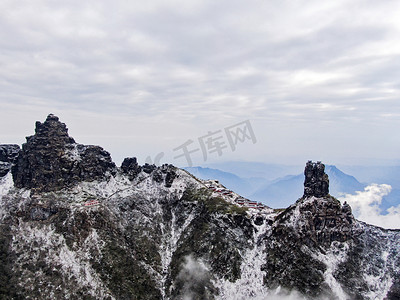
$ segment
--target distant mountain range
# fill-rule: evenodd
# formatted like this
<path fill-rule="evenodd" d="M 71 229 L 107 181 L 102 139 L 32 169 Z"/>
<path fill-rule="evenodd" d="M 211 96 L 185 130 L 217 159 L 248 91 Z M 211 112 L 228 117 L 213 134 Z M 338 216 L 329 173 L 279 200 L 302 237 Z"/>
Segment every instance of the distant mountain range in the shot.
<path fill-rule="evenodd" d="M 394 189 L 400 189 L 400 166 L 338 166 L 345 172 L 351 174 L 357 178 L 360 182 L 367 183 L 390 184 Z"/>
<path fill-rule="evenodd" d="M 209 167 L 207 168 L 217 169 L 225 172 L 232 173 L 242 178 L 263 178 L 264 180 L 271 181 L 289 174 L 297 174 L 302 173 L 304 169 L 304 165 L 292 165 L 274 164 L 270 164 L 259 162 L 252 162 L 230 161 L 225 162 L 208 164 L 207 164 L 202 167 Z"/>
<path fill-rule="evenodd" d="M 225 162 L 211 165 L 211 164 L 206 167 L 189 167 L 185 169 L 197 177 L 203 179 L 217 179 L 225 186 L 252 200 L 256 200 L 275 208 L 280 208 L 287 207 L 301 195 L 303 191 L 303 183 L 304 179 L 301 166 L 291 166 L 275 164 L 269 164 L 253 162 Z M 392 206 L 400 205 L 400 167 L 342 167 L 353 172 L 362 178 L 360 181 L 354 176 L 347 174 L 334 165 L 327 165 L 326 169 L 330 182 L 330 194 L 336 197 L 346 194 L 353 194 L 357 191 L 361 191 L 368 185 L 372 183 L 385 183 L 390 184 L 393 188 L 392 192 L 384 198 L 381 205 L 383 211 Z"/>
<path fill-rule="evenodd" d="M 206 180 L 209 179 L 215 179 L 228 188 L 235 191 L 241 195 L 247 197 L 266 183 L 266 179 L 261 177 L 243 178 L 233 173 L 222 171 L 218 169 L 198 167 L 186 167 L 188 168 L 183 168 L 198 178 Z"/>
<path fill-rule="evenodd" d="M 251 195 L 250 198 L 255 200 L 264 202 L 273 207 L 287 207 L 303 193 L 304 174 L 299 174 L 297 175 L 289 175 L 266 184 Z M 354 177 L 344 173 L 334 166 L 327 165 L 325 170 L 329 177 L 330 185 L 330 194 L 337 197 L 345 193 L 353 193 L 364 189 L 364 185 L 362 184 Z"/>

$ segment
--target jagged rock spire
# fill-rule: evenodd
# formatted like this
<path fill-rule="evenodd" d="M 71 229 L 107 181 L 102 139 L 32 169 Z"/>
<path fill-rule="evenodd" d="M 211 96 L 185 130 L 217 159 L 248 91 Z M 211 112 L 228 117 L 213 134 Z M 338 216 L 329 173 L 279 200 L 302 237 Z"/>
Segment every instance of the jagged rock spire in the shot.
<path fill-rule="evenodd" d="M 304 186 L 304 198 L 313 196 L 318 197 L 323 197 L 329 195 L 329 180 L 328 176 L 325 172 L 325 165 L 319 161 L 315 163 L 309 160 L 306 165 L 304 173 L 305 177 Z"/>
<path fill-rule="evenodd" d="M 61 189 L 75 184 L 81 181 L 89 181 L 98 180 L 110 173 L 114 173 L 116 168 L 109 153 L 99 146 L 87 146 L 75 143 L 74 139 L 68 135 L 68 130 L 65 124 L 59 121 L 57 115 L 49 114 L 44 123 L 36 122 L 35 135 L 26 138 L 27 142 L 23 145 L 16 162 L 12 169 L 14 183 L 17 187 L 33 189 L 37 191 L 52 191 Z"/>
<path fill-rule="evenodd" d="M 44 123 L 42 123 L 39 121 L 36 122 L 35 135 L 27 138 L 27 142 L 34 142 L 37 144 L 42 143 L 46 144 L 51 143 L 59 146 L 67 144 L 71 144 L 75 143 L 74 139 L 68 135 L 68 130 L 65 124 L 59 121 L 58 117 L 52 114 L 49 114 L 46 119 Z M 30 139 L 34 139 L 34 141 L 30 141 Z"/>

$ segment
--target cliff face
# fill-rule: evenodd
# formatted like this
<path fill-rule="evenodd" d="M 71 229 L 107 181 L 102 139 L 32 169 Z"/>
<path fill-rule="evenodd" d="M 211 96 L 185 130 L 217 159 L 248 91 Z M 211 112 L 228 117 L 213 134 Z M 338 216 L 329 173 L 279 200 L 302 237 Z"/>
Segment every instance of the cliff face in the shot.
<path fill-rule="evenodd" d="M 206 183 L 171 165 L 155 166 L 149 165 L 139 166 L 135 158 L 126 158 L 120 169 L 114 165 L 109 154 L 99 147 L 76 144 L 57 117 L 50 115 L 44 123 L 37 123 L 35 135 L 28 138 L 21 151 L 15 147 L 7 153 L 19 153 L 18 159 L 15 155 L 8 155 L 12 171 L 0 177 L 0 299 L 252 299 L 266 299 L 277 294 L 283 296 L 292 293 L 311 299 L 398 299 L 400 295 L 400 270 L 399 231 L 386 230 L 359 222 L 353 216 L 350 208 L 329 195 L 329 182 L 322 163 L 307 163 L 305 171 L 305 193 L 297 202 L 283 211 L 266 208 L 262 210 L 241 207 L 233 201 L 236 194 L 225 195 L 210 191 Z"/>

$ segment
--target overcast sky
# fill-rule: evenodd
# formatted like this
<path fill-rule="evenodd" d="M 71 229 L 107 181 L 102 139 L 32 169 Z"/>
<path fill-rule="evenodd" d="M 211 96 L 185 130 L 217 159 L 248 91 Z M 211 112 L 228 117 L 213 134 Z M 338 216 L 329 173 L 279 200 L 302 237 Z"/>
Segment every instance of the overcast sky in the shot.
<path fill-rule="evenodd" d="M 166 153 L 161 162 L 168 161 L 177 165 L 185 165 L 185 160 L 172 158 L 179 153 L 172 150 L 192 139 L 191 148 L 200 148 L 198 137 L 220 130 L 221 141 L 227 137 L 223 129 L 249 119 L 257 141 L 246 139 L 236 145 L 235 152 L 228 146 L 219 157 L 217 152 L 207 154 L 207 161 L 240 160 L 303 164 L 307 159 L 320 160 L 330 164 L 400 164 L 400 158 L 400 20 L 400 1 L 340 1 L 234 1 L 183 0 L 115 1 L 24 1 L 1 0 L 0 8 L 0 143 L 23 143 L 25 136 L 33 134 L 34 122 L 45 119 L 50 112 L 58 115 L 68 126 L 70 134 L 80 143 L 102 145 L 118 163 L 126 156 L 137 156 L 142 164 L 149 155 L 153 160 L 160 151 Z M 197 165 L 205 162 L 200 150 L 193 154 L 193 163 Z"/>

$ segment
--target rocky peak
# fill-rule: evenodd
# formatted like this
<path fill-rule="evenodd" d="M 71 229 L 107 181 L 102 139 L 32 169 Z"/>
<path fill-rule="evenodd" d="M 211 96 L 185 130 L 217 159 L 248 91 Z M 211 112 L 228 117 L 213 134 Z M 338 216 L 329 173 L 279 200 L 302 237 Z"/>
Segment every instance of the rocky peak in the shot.
<path fill-rule="evenodd" d="M 139 165 L 137 161 L 136 157 L 127 157 L 129 158 L 125 158 L 121 165 L 121 168 L 122 172 L 128 176 L 130 180 L 132 180 L 140 173 L 142 169 Z"/>
<path fill-rule="evenodd" d="M 37 191 L 52 191 L 71 186 L 81 181 L 89 181 L 98 180 L 105 177 L 110 173 L 115 173 L 116 166 L 112 161 L 109 153 L 99 146 L 88 146 L 75 143 L 74 139 L 68 135 L 68 130 L 65 124 L 59 121 L 57 115 L 49 114 L 44 123 L 36 122 L 35 135 L 26 138 L 27 142 L 23 144 L 22 149 L 12 169 L 14 184 L 20 188 L 28 188 Z"/>
<path fill-rule="evenodd" d="M 315 163 L 309 160 L 306 165 L 304 173 L 305 177 L 304 186 L 304 198 L 315 196 L 313 197 L 326 197 L 329 193 L 329 180 L 328 176 L 325 172 L 325 165 L 319 161 Z"/>
<path fill-rule="evenodd" d="M 353 237 L 358 229 L 354 227 L 355 220 L 351 208 L 347 203 L 341 204 L 339 200 L 329 195 L 329 182 L 328 175 L 324 173 L 325 167 L 321 162 L 316 162 L 308 161 L 305 168 L 304 196 L 278 216 L 277 220 L 277 224 L 291 224 L 295 226 L 297 234 L 302 242 L 311 247 L 320 246 L 329 248 L 332 243 L 336 241 L 341 242 L 347 241 Z M 281 230 L 280 226 L 276 227 Z"/>
<path fill-rule="evenodd" d="M 44 123 L 42 123 L 39 121 L 36 122 L 35 135 L 28 138 L 29 139 L 35 139 L 35 142 L 43 142 L 44 144 L 53 143 L 59 145 L 71 144 L 75 143 L 74 139 L 68 135 L 68 130 L 65 124 L 59 121 L 58 117 L 52 114 L 49 114 L 46 119 Z"/>

